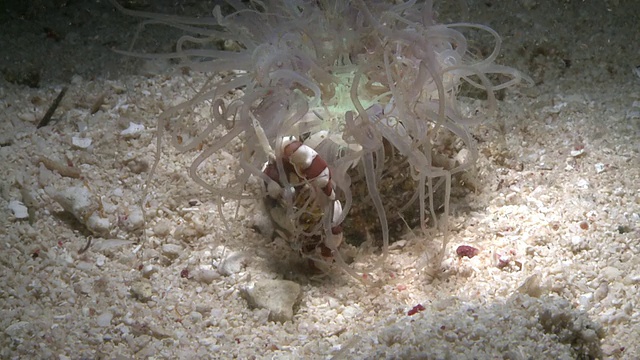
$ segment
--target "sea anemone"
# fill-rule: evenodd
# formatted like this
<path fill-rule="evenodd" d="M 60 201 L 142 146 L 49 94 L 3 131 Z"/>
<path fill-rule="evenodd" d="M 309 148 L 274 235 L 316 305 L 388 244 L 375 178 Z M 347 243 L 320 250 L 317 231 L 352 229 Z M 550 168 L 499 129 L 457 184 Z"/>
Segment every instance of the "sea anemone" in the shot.
<path fill-rule="evenodd" d="M 158 119 L 158 161 L 165 130 L 172 134 L 172 145 L 183 152 L 203 148 L 188 170 L 192 179 L 222 200 L 252 198 L 245 185 L 255 176 L 265 183 L 265 197 L 271 199 L 270 210 L 283 235 L 306 256 L 326 264 L 334 263 L 358 278 L 357 273 L 345 263 L 339 252 L 341 226 L 352 208 L 368 206 L 378 218 L 367 221 L 377 222 L 383 257 L 387 255 L 390 240 L 389 219 L 395 218 L 381 185 L 401 184 L 410 188 L 402 202 L 416 205 L 420 225 L 425 228 L 428 217 L 444 235 L 440 252 L 429 256 L 436 267 L 440 265 L 446 244 L 452 175 L 470 169 L 478 155 L 469 127 L 492 115 L 497 105 L 495 92 L 528 79 L 515 69 L 495 64 L 502 38 L 493 30 L 483 25 L 464 23 L 442 25 L 435 22 L 431 1 L 417 2 L 314 0 L 227 0 L 228 7 L 215 6 L 211 17 L 192 18 L 129 10 L 111 0 L 123 13 L 148 19 L 143 24 L 164 24 L 184 31 L 173 52 L 148 54 L 132 51 L 121 51 L 129 55 L 152 58 L 178 59 L 183 67 L 206 74 L 208 81 L 192 98 L 165 111 Z M 330 186 L 335 198 L 323 194 L 312 177 L 302 174 L 297 163 L 282 152 L 292 140 L 311 148 L 330 170 Z M 203 163 L 234 141 L 239 141 L 241 149 L 238 166 L 231 181 L 199 173 Z M 472 115 L 462 114 L 458 93 L 463 85 L 486 92 L 485 108 Z M 462 31 L 484 31 L 494 38 L 493 50 L 485 58 L 472 54 Z M 468 156 L 464 163 L 452 161 L 455 154 L 439 152 L 436 143 L 443 133 L 456 138 Z M 443 210 L 438 215 L 433 193 L 444 191 Z M 191 126 L 198 126 L 197 135 L 186 140 L 181 134 Z M 229 99 L 228 92 L 242 90 L 237 97 Z M 402 171 L 390 173 L 391 166 Z M 268 188 L 279 190 L 270 195 Z"/>

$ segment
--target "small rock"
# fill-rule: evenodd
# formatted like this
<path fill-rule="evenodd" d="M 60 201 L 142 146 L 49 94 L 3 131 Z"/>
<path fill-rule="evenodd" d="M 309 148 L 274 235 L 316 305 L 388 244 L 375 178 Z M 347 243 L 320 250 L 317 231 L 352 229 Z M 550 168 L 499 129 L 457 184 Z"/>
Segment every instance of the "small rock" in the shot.
<path fill-rule="evenodd" d="M 96 264 L 99 268 L 100 267 L 104 266 L 106 261 L 106 257 L 104 255 L 98 254 L 97 258 L 96 259 Z"/>
<path fill-rule="evenodd" d="M 171 222 L 165 219 L 162 219 L 157 222 L 153 228 L 153 231 L 156 236 L 160 237 L 164 237 L 170 234 L 171 228 Z"/>
<path fill-rule="evenodd" d="M 585 152 L 584 147 L 583 149 L 573 150 L 570 151 L 570 155 L 573 157 L 578 157 L 582 156 Z"/>
<path fill-rule="evenodd" d="M 536 298 L 540 297 L 543 293 L 543 289 L 541 285 L 541 280 L 540 275 L 534 274 L 525 280 L 523 284 L 518 288 L 518 291 L 523 294 L 526 294 L 532 297 Z"/>
<path fill-rule="evenodd" d="M 178 225 L 175 229 L 173 235 L 174 238 L 182 241 L 187 243 L 191 242 L 195 239 L 204 234 L 203 229 L 191 219 L 192 221 L 189 223 Z"/>
<path fill-rule="evenodd" d="M 121 131 L 120 135 L 128 139 L 138 137 L 143 132 L 145 128 L 144 125 L 131 122 L 130 122 L 128 128 L 122 131 Z"/>
<path fill-rule="evenodd" d="M 345 317 L 347 319 L 352 319 L 359 315 L 362 311 L 359 307 L 351 305 L 347 306 L 342 310 L 341 315 Z M 424 309 L 421 304 L 420 306 L 424 311 Z"/>
<path fill-rule="evenodd" d="M 211 313 L 212 307 L 209 305 L 200 304 L 196 305 L 196 311 L 205 316 L 209 315 Z"/>
<path fill-rule="evenodd" d="M 618 268 L 611 266 L 607 266 L 602 270 L 602 274 L 605 279 L 609 281 L 614 281 L 620 278 L 621 274 L 621 272 Z"/>
<path fill-rule="evenodd" d="M 608 285 L 606 281 L 603 281 L 596 290 L 594 294 L 594 299 L 596 302 L 600 302 L 607 297 L 608 293 L 609 293 L 609 289 Z"/>
<path fill-rule="evenodd" d="M 144 217 L 142 211 L 139 207 L 130 207 L 128 210 L 128 214 L 122 223 L 125 230 L 132 232 L 143 227 L 144 223 Z"/>
<path fill-rule="evenodd" d="M 66 188 L 62 190 L 57 190 L 51 186 L 45 188 L 45 192 L 57 202 L 64 210 L 73 214 L 76 219 L 87 227 L 92 232 L 97 235 L 103 235 L 109 232 L 111 225 L 109 219 L 100 216 L 98 211 L 99 207 L 99 201 L 93 193 L 84 185 L 79 185 Z"/>
<path fill-rule="evenodd" d="M 82 222 L 98 209 L 98 205 L 94 198 L 94 196 L 87 187 L 83 185 L 79 185 L 66 188 L 62 190 L 57 190 L 52 187 L 46 187 L 45 192 L 55 200 L 65 210 L 69 212 Z"/>
<path fill-rule="evenodd" d="M 220 278 L 220 273 L 212 269 L 199 269 L 195 274 L 195 280 L 201 283 L 208 284 L 210 284 L 215 280 Z"/>
<path fill-rule="evenodd" d="M 471 153 L 468 149 L 464 148 L 458 152 L 454 158 L 454 159 L 457 163 L 462 165 L 470 163 L 471 159 L 473 159 L 473 157 Z"/>
<path fill-rule="evenodd" d="M 577 300 L 578 300 L 579 308 L 582 311 L 588 311 L 591 307 L 592 306 L 593 294 L 592 292 L 588 292 L 579 296 Z"/>
<path fill-rule="evenodd" d="M 146 278 L 150 278 L 152 275 L 158 271 L 158 269 L 156 266 L 149 264 L 147 265 L 145 265 L 142 269 L 142 276 Z"/>
<path fill-rule="evenodd" d="M 479 249 L 476 248 L 468 245 L 460 245 L 456 250 L 456 252 L 457 256 L 461 258 L 463 257 L 472 258 L 479 254 Z"/>
<path fill-rule="evenodd" d="M 27 321 L 19 321 L 8 326 L 3 332 L 11 338 L 14 339 L 20 338 L 19 337 L 27 334 L 24 334 L 31 330 L 31 323 Z"/>
<path fill-rule="evenodd" d="M 26 206 L 21 202 L 16 200 L 13 200 L 9 202 L 8 207 L 12 212 L 15 218 L 18 219 L 24 219 L 28 218 L 28 210 Z"/>
<path fill-rule="evenodd" d="M 584 238 L 579 236 L 572 236 L 571 241 L 571 250 L 575 253 L 579 252 L 580 251 L 587 250 L 589 249 L 589 245 L 588 241 Z"/>
<path fill-rule="evenodd" d="M 584 179 L 579 179 L 576 184 L 577 187 L 581 189 L 588 189 L 590 186 L 590 184 L 588 180 Z"/>
<path fill-rule="evenodd" d="M 134 173 L 136 174 L 140 174 L 147 171 L 149 168 L 149 163 L 144 159 L 133 159 L 131 160 L 126 162 L 127 167 Z"/>
<path fill-rule="evenodd" d="M 99 216 L 98 212 L 94 212 L 86 221 L 85 225 L 93 234 L 100 235 L 105 235 L 109 233 L 111 228 L 111 224 L 110 219 Z"/>
<path fill-rule="evenodd" d="M 92 145 L 92 139 L 90 138 L 85 138 L 73 136 L 72 139 L 72 145 L 78 148 L 85 149 Z"/>
<path fill-rule="evenodd" d="M 112 312 L 106 311 L 105 312 L 98 316 L 98 318 L 96 319 L 98 326 L 102 327 L 106 327 L 110 325 L 113 317 L 113 316 Z"/>
<path fill-rule="evenodd" d="M 151 283 L 145 280 L 139 280 L 132 284 L 130 291 L 135 298 L 142 302 L 146 302 L 150 300 L 153 294 L 153 289 Z"/>
<path fill-rule="evenodd" d="M 200 313 L 196 311 L 192 311 L 189 316 L 192 322 L 196 323 L 202 321 L 203 315 Z"/>
<path fill-rule="evenodd" d="M 252 227 L 256 230 L 261 234 L 268 238 L 272 238 L 275 230 L 274 225 L 274 221 L 264 212 L 256 212 L 252 220 Z"/>
<path fill-rule="evenodd" d="M 171 259 L 175 259 L 176 258 L 181 254 L 183 250 L 182 246 L 175 244 L 164 244 L 161 249 L 162 254 Z"/>
<path fill-rule="evenodd" d="M 399 240 L 397 241 L 392 242 L 394 243 L 389 244 L 389 248 L 388 249 L 389 251 L 402 249 L 403 248 L 407 245 L 407 240 Z"/>
<path fill-rule="evenodd" d="M 228 276 L 232 274 L 240 272 L 246 264 L 246 257 L 244 253 L 240 252 L 232 252 L 219 264 L 218 269 L 219 273 L 223 275 Z"/>
<path fill-rule="evenodd" d="M 297 283 L 286 280 L 264 280 L 256 283 L 254 286 L 243 289 L 243 295 L 251 308 L 261 308 L 269 310 L 269 320 L 283 323 L 292 319 L 293 315 L 293 306 L 300 300 L 301 292 L 301 288 Z"/>

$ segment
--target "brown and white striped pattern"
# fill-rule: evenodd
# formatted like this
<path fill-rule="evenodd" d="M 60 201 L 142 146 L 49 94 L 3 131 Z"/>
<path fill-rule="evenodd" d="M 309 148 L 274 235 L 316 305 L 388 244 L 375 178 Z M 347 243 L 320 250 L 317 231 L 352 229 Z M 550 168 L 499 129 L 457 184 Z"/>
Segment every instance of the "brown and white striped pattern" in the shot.
<path fill-rule="evenodd" d="M 332 234 L 326 234 L 334 237 L 332 242 L 335 247 L 341 242 L 342 228 L 338 222 L 342 214 L 342 204 L 337 200 L 331 177 L 331 172 L 326 161 L 312 148 L 293 136 L 282 138 L 282 142 L 276 154 L 281 157 L 286 177 L 293 187 L 295 187 L 301 184 L 301 180 L 305 180 L 311 185 L 320 190 L 329 200 L 333 202 L 332 226 L 331 230 Z M 268 195 L 274 198 L 281 196 L 281 189 L 280 175 L 275 161 L 269 161 L 262 170 L 275 183 L 267 184 L 267 189 Z M 275 189 L 274 186 L 280 186 L 280 188 Z"/>
<path fill-rule="evenodd" d="M 285 160 L 292 165 L 296 173 L 300 178 L 305 179 L 322 190 L 325 195 L 331 200 L 335 200 L 335 194 L 331 179 L 331 173 L 325 160 L 320 157 L 314 149 L 306 145 L 292 136 L 283 139 L 280 153 L 284 162 Z"/>

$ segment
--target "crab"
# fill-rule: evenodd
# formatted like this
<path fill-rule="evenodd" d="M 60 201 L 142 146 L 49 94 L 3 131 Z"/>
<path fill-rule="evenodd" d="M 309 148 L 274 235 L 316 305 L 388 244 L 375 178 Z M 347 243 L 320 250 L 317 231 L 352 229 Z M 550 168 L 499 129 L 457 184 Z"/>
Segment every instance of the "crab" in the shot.
<path fill-rule="evenodd" d="M 254 119 L 254 127 L 261 146 L 268 156 L 268 161 L 263 164 L 262 171 L 265 176 L 263 184 L 264 200 L 272 222 L 277 226 L 276 233 L 304 255 L 313 258 L 331 261 L 343 240 L 342 216 L 343 210 L 342 203 L 337 198 L 330 168 L 326 161 L 314 150 L 327 136 L 327 131 L 321 131 L 298 138 L 294 136 L 285 136 L 277 141 L 275 151 L 270 145 L 260 124 Z M 324 216 L 330 219 L 329 231 L 325 231 Z"/>

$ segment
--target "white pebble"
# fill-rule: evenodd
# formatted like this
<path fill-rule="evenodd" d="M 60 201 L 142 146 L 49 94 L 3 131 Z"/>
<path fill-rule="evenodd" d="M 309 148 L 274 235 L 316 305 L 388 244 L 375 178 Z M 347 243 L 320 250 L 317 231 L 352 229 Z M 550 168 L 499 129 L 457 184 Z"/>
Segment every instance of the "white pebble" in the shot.
<path fill-rule="evenodd" d="M 570 155 L 573 157 L 578 157 L 584 154 L 585 152 L 585 150 L 584 149 L 581 149 L 577 150 L 572 150 L 570 151 Z"/>
<path fill-rule="evenodd" d="M 591 307 L 591 302 L 593 298 L 593 293 L 589 292 L 581 295 L 578 297 L 578 301 L 580 310 L 584 311 L 588 311 Z"/>
<path fill-rule="evenodd" d="M 78 220 L 82 221 L 98 209 L 98 206 L 93 199 L 93 195 L 86 186 L 81 185 L 79 186 L 74 186 L 66 188 L 62 190 L 57 190 L 52 187 L 46 187 L 45 192 L 55 200 L 61 206 L 67 211 L 73 214 Z"/>
<path fill-rule="evenodd" d="M 606 280 L 611 281 L 615 281 L 619 279 L 621 275 L 621 271 L 619 269 L 612 266 L 607 266 L 603 271 L 603 275 Z"/>
<path fill-rule="evenodd" d="M 12 324 L 7 327 L 4 331 L 4 333 L 13 339 L 19 338 L 20 336 L 25 334 L 31 327 L 31 323 L 26 321 L 21 321 Z"/>
<path fill-rule="evenodd" d="M 164 244 L 161 249 L 162 254 L 166 256 L 171 259 L 175 259 L 176 258 L 181 254 L 183 249 L 182 246 L 175 244 Z"/>
<path fill-rule="evenodd" d="M 90 191 L 87 187 L 83 185 L 67 187 L 61 191 L 49 186 L 45 188 L 45 192 L 59 204 L 64 210 L 73 214 L 76 219 L 83 224 L 92 232 L 97 235 L 103 235 L 109 232 L 111 225 L 109 219 L 100 217 L 98 210 L 99 208 L 98 199 Z"/>
<path fill-rule="evenodd" d="M 12 212 L 15 218 L 18 219 L 23 219 L 28 218 L 28 210 L 26 206 L 21 202 L 16 200 L 13 200 L 9 202 L 8 207 Z"/>
<path fill-rule="evenodd" d="M 149 264 L 147 265 L 145 265 L 142 270 L 142 276 L 146 278 L 150 278 L 152 275 L 158 271 L 158 269 L 156 266 Z"/>
<path fill-rule="evenodd" d="M 630 274 L 629 276 L 625 277 L 625 284 L 629 285 L 634 284 L 640 284 L 640 275 L 634 274 Z"/>
<path fill-rule="evenodd" d="M 142 211 L 139 207 L 133 207 L 133 206 L 128 209 L 128 214 L 126 218 L 123 222 L 124 228 L 128 231 L 134 231 L 141 228 L 144 224 L 144 219 Z"/>
<path fill-rule="evenodd" d="M 168 220 L 164 219 L 162 219 L 157 222 L 157 224 L 153 227 L 153 231 L 156 236 L 163 237 L 168 236 L 171 230 L 171 224 Z"/>
<path fill-rule="evenodd" d="M 251 308 L 260 308 L 269 310 L 269 320 L 273 321 L 282 322 L 291 320 L 293 316 L 293 306 L 300 300 L 301 292 L 301 288 L 299 284 L 286 280 L 264 280 L 251 287 L 243 289 L 243 295 Z"/>
<path fill-rule="evenodd" d="M 582 237 L 578 236 L 573 236 L 571 240 L 571 244 L 574 246 L 579 247 L 582 243 L 585 240 Z"/>
<path fill-rule="evenodd" d="M 152 299 L 153 293 L 153 289 L 152 284 L 145 280 L 138 280 L 132 284 L 130 290 L 134 298 L 135 298 L 142 302 L 146 302 Z"/>
<path fill-rule="evenodd" d="M 109 326 L 113 317 L 112 313 L 108 311 L 107 311 L 99 315 L 97 319 L 96 319 L 98 326 L 103 327 Z"/>
<path fill-rule="evenodd" d="M 118 187 L 113 190 L 112 193 L 115 196 L 120 197 L 124 196 L 124 192 L 122 188 Z"/>
<path fill-rule="evenodd" d="M 600 285 L 595 292 L 594 297 L 595 301 L 599 302 L 606 298 L 608 294 L 609 290 L 608 283 L 603 281 Z"/>
<path fill-rule="evenodd" d="M 454 160 L 460 164 L 467 164 L 471 161 L 472 157 L 471 153 L 468 149 L 464 148 L 458 152 L 454 158 Z"/>
<path fill-rule="evenodd" d="M 583 179 L 579 179 L 576 184 L 578 188 L 584 189 L 588 189 L 590 185 L 588 181 L 589 180 Z"/>
<path fill-rule="evenodd" d="M 99 268 L 100 267 L 104 266 L 106 259 L 107 258 L 103 255 L 99 254 L 96 259 L 96 264 Z"/>
<path fill-rule="evenodd" d="M 144 125 L 131 122 L 130 122 L 128 128 L 122 131 L 121 131 L 120 135 L 124 136 L 126 138 L 134 138 L 139 136 L 145 128 Z"/>
<path fill-rule="evenodd" d="M 78 270 L 87 271 L 92 269 L 93 265 L 90 263 L 86 261 L 78 261 L 76 265 L 76 267 Z"/>
<path fill-rule="evenodd" d="M 361 310 L 358 308 L 354 306 L 346 306 L 341 313 L 346 319 L 350 319 L 355 317 L 361 313 Z"/>
<path fill-rule="evenodd" d="M 340 304 L 338 300 L 332 297 L 328 297 L 328 305 L 330 309 L 337 309 Z"/>
<path fill-rule="evenodd" d="M 90 138 L 85 138 L 73 136 L 72 139 L 72 145 L 78 148 L 85 149 L 92 145 L 92 139 Z"/>
<path fill-rule="evenodd" d="M 32 112 L 21 112 L 17 114 L 17 117 L 21 120 L 22 120 L 26 122 L 36 122 L 36 115 Z"/>
<path fill-rule="evenodd" d="M 104 235 L 110 232 L 111 227 L 111 223 L 108 218 L 104 218 L 99 216 L 98 212 L 94 212 L 87 220 L 85 226 L 92 232 L 97 235 Z"/>
<path fill-rule="evenodd" d="M 573 236 L 571 239 L 571 245 L 572 251 L 576 252 L 584 250 L 586 250 L 589 248 L 589 244 L 586 240 L 585 238 L 578 236 Z"/>
<path fill-rule="evenodd" d="M 246 259 L 245 255 L 241 252 L 232 252 L 221 262 L 218 268 L 219 273 L 226 276 L 236 273 L 240 272 L 246 263 Z"/>
<path fill-rule="evenodd" d="M 194 311 L 190 313 L 190 317 L 191 321 L 195 323 L 201 321 L 203 317 L 202 314 L 196 311 Z"/>
<path fill-rule="evenodd" d="M 199 269 L 195 274 L 195 280 L 201 283 L 208 284 L 210 284 L 215 280 L 220 278 L 220 274 L 216 271 L 211 269 Z"/>

